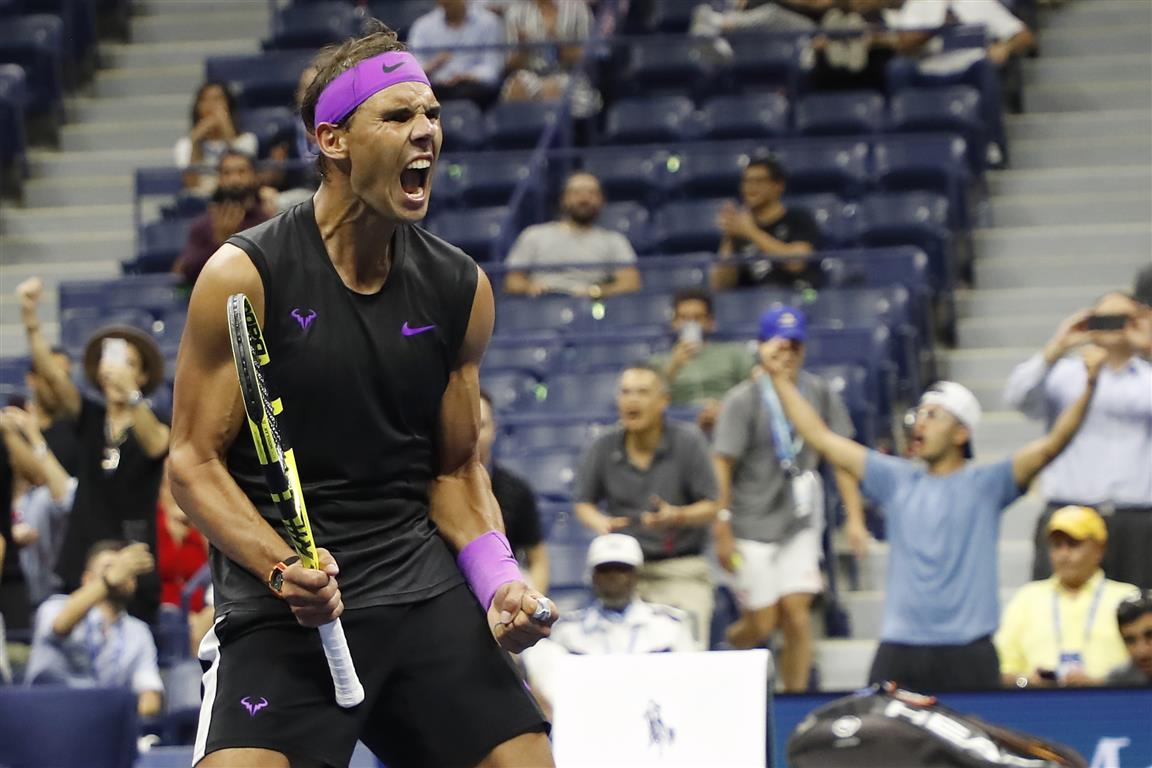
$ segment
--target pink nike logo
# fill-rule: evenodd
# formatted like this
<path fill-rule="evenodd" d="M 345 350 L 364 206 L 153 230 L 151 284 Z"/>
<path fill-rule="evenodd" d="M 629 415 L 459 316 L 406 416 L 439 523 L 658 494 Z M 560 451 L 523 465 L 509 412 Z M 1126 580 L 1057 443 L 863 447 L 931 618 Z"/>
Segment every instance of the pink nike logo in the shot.
<path fill-rule="evenodd" d="M 420 334 L 433 329 L 437 327 L 435 324 L 414 328 L 409 326 L 408 322 L 404 321 L 401 331 L 403 336 L 408 337 Z"/>

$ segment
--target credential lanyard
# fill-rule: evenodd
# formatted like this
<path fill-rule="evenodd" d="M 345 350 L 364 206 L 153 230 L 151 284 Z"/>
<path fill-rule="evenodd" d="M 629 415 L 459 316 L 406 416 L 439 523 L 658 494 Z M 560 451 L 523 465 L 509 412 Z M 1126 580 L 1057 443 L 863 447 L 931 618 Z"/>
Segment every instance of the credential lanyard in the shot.
<path fill-rule="evenodd" d="M 1106 581 L 1103 577 L 1094 593 L 1086 619 L 1084 628 L 1083 649 L 1086 649 L 1094 621 L 1104 590 Z M 1052 601 L 1053 627 L 1056 639 L 1061 648 L 1062 653 L 1063 638 L 1059 602 L 1059 592 L 1054 590 Z"/>
<path fill-rule="evenodd" d="M 800 474 L 795 460 L 803 447 L 803 438 L 793 434 L 792 428 L 785 415 L 777 393 L 768 375 L 759 376 L 759 386 L 762 402 L 768 414 L 776 454 L 781 468 L 790 479 Z"/>

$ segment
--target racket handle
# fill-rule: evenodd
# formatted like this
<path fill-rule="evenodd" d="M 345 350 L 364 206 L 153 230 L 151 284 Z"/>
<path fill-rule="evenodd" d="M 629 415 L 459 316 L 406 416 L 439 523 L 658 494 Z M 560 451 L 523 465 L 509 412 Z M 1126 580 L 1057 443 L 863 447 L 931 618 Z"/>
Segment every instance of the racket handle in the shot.
<path fill-rule="evenodd" d="M 323 646 L 334 685 L 337 703 L 344 708 L 349 708 L 360 704 L 365 698 L 364 690 L 355 670 L 342 625 L 339 619 L 319 626 Z"/>

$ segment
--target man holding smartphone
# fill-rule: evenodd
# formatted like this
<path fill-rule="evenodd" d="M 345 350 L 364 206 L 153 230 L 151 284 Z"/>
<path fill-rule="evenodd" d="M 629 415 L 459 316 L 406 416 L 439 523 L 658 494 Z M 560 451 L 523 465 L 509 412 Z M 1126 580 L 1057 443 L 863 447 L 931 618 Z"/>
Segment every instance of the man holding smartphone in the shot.
<path fill-rule="evenodd" d="M 1037 525 L 1033 578 L 1039 580 L 1052 574 L 1046 544 L 1046 527 L 1052 512 L 1064 506 L 1088 506 L 1101 510 L 1108 524 L 1110 546 L 1102 567 L 1110 578 L 1147 588 L 1152 587 L 1152 472 L 1148 472 L 1152 454 L 1152 364 L 1139 356 L 1140 329 L 1137 323 L 1144 308 L 1131 296 L 1115 291 L 1100 298 L 1092 308 L 1079 311 L 1065 320 L 1042 350 L 1015 368 L 1008 380 L 1004 395 L 1006 402 L 1032 419 L 1043 419 L 1050 425 L 1056 416 L 1082 393 L 1086 385 L 1084 367 L 1068 354 L 1087 343 L 1099 346 L 1107 353 L 1096 393 L 1083 425 L 1064 453 L 1042 473 L 1042 486 L 1047 506 Z"/>

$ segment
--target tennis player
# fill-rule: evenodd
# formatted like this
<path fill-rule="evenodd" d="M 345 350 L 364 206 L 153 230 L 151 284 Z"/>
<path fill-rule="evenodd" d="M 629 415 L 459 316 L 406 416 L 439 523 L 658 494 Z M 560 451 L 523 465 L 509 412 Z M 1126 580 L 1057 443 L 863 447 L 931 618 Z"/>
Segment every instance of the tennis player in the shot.
<path fill-rule="evenodd" d="M 424 217 L 442 139 L 438 104 L 424 72 L 390 29 L 378 30 L 318 54 L 316 77 L 302 98 L 301 119 L 317 140 L 322 181 L 317 195 L 264 224 L 234 236 L 211 258 L 195 287 L 179 358 L 173 420 L 172 473 L 174 496 L 210 541 L 217 619 L 200 647 L 205 689 L 194 755 L 199 766 L 347 766 L 358 737 L 388 766 L 552 766 L 546 724 L 507 657 L 546 637 L 558 615 L 550 601 L 526 585 L 502 530 L 501 516 L 476 451 L 480 409 L 478 368 L 494 325 L 494 302 L 488 278 L 465 253 L 413 225 Z M 286 540 L 250 440 L 237 438 L 245 420 L 227 334 L 226 299 L 245 292 L 260 316 L 271 359 L 269 378 L 284 402 L 283 425 L 294 448 L 323 569 L 303 569 Z M 341 616 L 354 663 L 367 695 L 362 705 L 338 708 L 316 627 Z"/>

